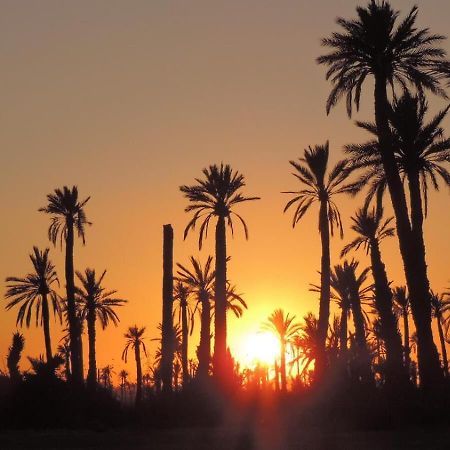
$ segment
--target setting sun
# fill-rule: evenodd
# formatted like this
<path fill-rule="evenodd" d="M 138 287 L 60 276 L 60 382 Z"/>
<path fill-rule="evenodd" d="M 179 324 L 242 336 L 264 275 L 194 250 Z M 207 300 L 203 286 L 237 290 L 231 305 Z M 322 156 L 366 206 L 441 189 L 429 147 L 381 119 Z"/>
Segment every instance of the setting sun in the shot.
<path fill-rule="evenodd" d="M 241 360 L 244 365 L 255 365 L 258 363 L 266 365 L 273 365 L 276 359 L 279 358 L 280 352 L 279 343 L 276 337 L 272 334 L 268 332 L 256 332 L 258 333 L 249 334 L 244 340 L 242 346 L 243 347 Z"/>

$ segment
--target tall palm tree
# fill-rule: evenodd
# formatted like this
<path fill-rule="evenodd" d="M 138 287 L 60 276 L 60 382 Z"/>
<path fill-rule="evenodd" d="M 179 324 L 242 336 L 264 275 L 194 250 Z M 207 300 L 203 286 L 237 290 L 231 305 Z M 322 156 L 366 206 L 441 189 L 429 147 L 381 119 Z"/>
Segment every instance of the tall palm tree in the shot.
<path fill-rule="evenodd" d="M 141 346 L 145 355 L 147 356 L 146 347 L 144 341 L 144 335 L 146 328 L 135 325 L 130 327 L 124 335 L 126 339 L 126 344 L 122 354 L 122 359 L 127 363 L 128 351 L 130 348 L 134 349 L 136 366 L 137 373 L 136 384 L 136 399 L 135 401 L 137 406 L 141 404 L 142 398 L 142 377 L 141 354 Z"/>
<path fill-rule="evenodd" d="M 181 323 L 182 336 L 181 351 L 183 381 L 183 385 L 185 386 L 189 380 L 188 359 L 188 345 L 189 327 L 192 327 L 194 318 L 192 309 L 189 302 L 190 288 L 179 280 L 174 287 L 174 300 L 178 305 L 174 311 L 175 314 L 178 308 L 178 322 Z"/>
<path fill-rule="evenodd" d="M 404 363 L 409 375 L 411 363 L 410 354 L 411 353 L 410 346 L 409 322 L 408 318 L 409 316 L 410 304 L 409 297 L 407 294 L 405 286 L 398 286 L 392 289 L 394 303 L 397 308 L 397 314 L 401 315 L 403 320 L 404 342 L 403 347 Z"/>
<path fill-rule="evenodd" d="M 191 229 L 194 229 L 197 222 L 201 221 L 199 233 L 199 248 L 201 248 L 203 239 L 207 237 L 209 224 L 213 218 L 217 218 L 215 234 L 215 326 L 214 371 L 220 378 L 225 376 L 227 361 L 227 340 L 226 307 L 227 256 L 226 245 L 226 225 L 228 225 L 233 233 L 233 216 L 237 217 L 243 226 L 246 238 L 248 238 L 248 228 L 242 217 L 234 211 L 234 207 L 240 203 L 259 199 L 259 197 L 245 197 L 241 191 L 245 184 L 244 176 L 237 171 L 233 171 L 230 165 L 211 165 L 203 170 L 204 179 L 196 179 L 197 184 L 189 186 L 185 185 L 179 187 L 181 191 L 190 203 L 185 209 L 185 212 L 195 212 L 186 228 L 184 234 L 185 239 Z"/>
<path fill-rule="evenodd" d="M 434 344 L 431 328 L 431 313 L 429 297 L 429 288 L 424 249 L 415 238 L 409 219 L 405 194 L 394 152 L 393 139 L 389 126 L 389 116 L 391 108 L 388 96 L 388 84 L 394 90 L 397 85 L 404 89 L 409 85 L 421 92 L 426 90 L 445 97 L 441 84 L 442 78 L 447 77 L 449 72 L 445 52 L 439 45 L 444 38 L 430 33 L 428 29 L 417 29 L 416 22 L 418 9 L 414 6 L 405 19 L 398 24 L 397 20 L 399 15 L 387 1 L 378 2 L 373 0 L 365 7 L 357 7 L 357 18 L 350 20 L 338 18 L 337 22 L 344 30 L 340 32 L 335 32 L 331 37 L 321 40 L 324 46 L 330 48 L 331 52 L 318 58 L 318 63 L 328 65 L 326 77 L 334 84 L 327 101 L 327 113 L 342 97 L 346 96 L 347 113 L 351 116 L 353 103 L 359 108 L 361 92 L 365 80 L 370 77 L 374 78 L 375 121 L 377 130 L 380 155 L 396 219 L 397 234 L 405 271 L 419 342 L 419 367 L 423 386 L 432 388 L 436 382 L 440 385 L 443 380 L 437 350 Z"/>
<path fill-rule="evenodd" d="M 210 363 L 210 349 L 211 333 L 210 329 L 211 313 L 211 302 L 212 293 L 215 277 L 215 272 L 212 268 L 212 256 L 208 257 L 203 268 L 199 260 L 191 256 L 190 260 L 192 268 L 188 268 L 181 264 L 177 263 L 178 268 L 176 280 L 186 285 L 195 297 L 197 302 L 194 313 L 198 306 L 201 305 L 201 319 L 200 340 L 198 356 L 199 362 L 197 373 L 200 379 L 204 379 L 208 376 Z"/>
<path fill-rule="evenodd" d="M 445 343 L 445 338 L 444 334 L 443 327 L 446 321 L 448 321 L 449 317 L 444 318 L 444 314 L 450 312 L 450 300 L 445 300 L 444 295 L 436 293 L 432 291 L 431 293 L 432 311 L 433 316 L 436 320 L 439 336 L 441 347 L 442 358 L 444 373 L 446 378 L 450 377 L 449 376 L 449 371 L 447 353 Z"/>
<path fill-rule="evenodd" d="M 7 359 L 6 357 L 7 366 L 11 382 L 15 384 L 19 383 L 23 379 L 19 369 L 19 364 L 21 357 L 22 352 L 24 348 L 25 342 L 24 336 L 18 332 L 13 333 L 12 343 L 8 350 Z"/>
<path fill-rule="evenodd" d="M 266 322 L 262 325 L 262 329 L 270 331 L 277 335 L 280 341 L 280 360 L 281 382 L 282 391 L 285 391 L 287 386 L 286 373 L 286 354 L 287 346 L 293 337 L 301 328 L 300 324 L 294 322 L 295 316 L 289 316 L 289 312 L 286 316 L 282 309 L 276 309 L 268 318 Z"/>
<path fill-rule="evenodd" d="M 76 315 L 74 271 L 74 230 L 85 244 L 85 227 L 92 224 L 87 220 L 84 208 L 90 197 L 80 201 L 77 187 L 73 185 L 72 189 L 65 186 L 61 189 L 55 189 L 53 193 L 47 195 L 48 206 L 40 208 L 39 211 L 51 215 L 51 222 L 48 232 L 49 239 L 55 246 L 59 237 L 61 248 L 64 240 L 65 242 L 65 269 L 67 308 L 69 327 L 71 355 L 72 379 L 74 383 L 79 385 L 83 383 L 83 379 L 82 356 L 80 352 L 80 347 L 81 333 Z"/>
<path fill-rule="evenodd" d="M 106 273 L 106 269 L 97 280 L 95 270 L 86 268 L 84 274 L 77 271 L 76 274 L 81 284 L 81 288 L 75 288 L 79 297 L 82 317 L 87 320 L 89 344 L 89 366 L 87 379 L 87 383 L 90 388 L 95 388 L 96 384 L 97 371 L 96 356 L 96 322 L 98 318 L 103 329 L 106 328 L 111 321 L 116 327 L 120 320 L 114 308 L 124 305 L 128 301 L 123 299 L 113 297 L 117 290 L 107 291 L 101 286 Z"/>
<path fill-rule="evenodd" d="M 346 161 L 339 161 L 327 175 L 329 152 L 329 142 L 324 145 L 318 145 L 313 148 L 305 149 L 304 156 L 297 161 L 289 161 L 295 170 L 294 175 L 300 182 L 303 188 L 298 191 L 292 191 L 284 192 L 295 196 L 285 205 L 284 213 L 292 206 L 296 205 L 292 223 L 294 228 L 308 210 L 317 201 L 319 205 L 319 230 L 322 248 L 319 317 L 319 338 L 316 359 L 316 379 L 320 379 L 324 373 L 326 364 L 325 349 L 329 319 L 330 305 L 330 232 L 332 237 L 336 227 L 339 231 L 342 238 L 343 231 L 340 213 L 333 199 L 337 194 L 353 192 L 353 185 L 344 185 L 348 175 L 347 165 Z"/>
<path fill-rule="evenodd" d="M 354 240 L 344 247 L 341 253 L 341 258 L 352 250 L 356 250 L 362 247 L 366 250 L 366 254 L 370 253 L 371 263 L 371 269 L 374 281 L 375 295 L 375 307 L 380 319 L 378 325 L 381 338 L 386 346 L 386 382 L 392 385 L 396 385 L 406 382 L 407 373 L 404 369 L 402 345 L 395 315 L 393 309 L 392 293 L 390 288 L 385 266 L 381 258 L 380 243 L 383 239 L 394 235 L 395 231 L 390 225 L 394 218 L 389 218 L 383 221 L 383 209 L 368 211 L 367 205 L 358 210 L 352 220 L 352 230 L 356 232 L 357 236 Z"/>
<path fill-rule="evenodd" d="M 55 267 L 49 258 L 49 248 L 42 251 L 35 246 L 33 249 L 33 253 L 29 255 L 35 272 L 28 274 L 25 278 L 11 277 L 6 278 L 7 286 L 7 290 L 4 297 L 11 300 L 6 307 L 7 311 L 17 305 L 21 305 L 18 314 L 16 323 L 22 326 L 25 319 L 26 327 L 30 326 L 33 310 L 35 310 L 36 324 L 40 323 L 43 328 L 44 332 L 46 355 L 47 362 L 51 361 L 53 357 L 51 345 L 50 326 L 50 313 L 49 302 L 51 302 L 54 315 L 57 315 L 61 322 L 61 308 L 58 296 L 51 286 L 55 283 L 59 283 L 55 269 Z"/>

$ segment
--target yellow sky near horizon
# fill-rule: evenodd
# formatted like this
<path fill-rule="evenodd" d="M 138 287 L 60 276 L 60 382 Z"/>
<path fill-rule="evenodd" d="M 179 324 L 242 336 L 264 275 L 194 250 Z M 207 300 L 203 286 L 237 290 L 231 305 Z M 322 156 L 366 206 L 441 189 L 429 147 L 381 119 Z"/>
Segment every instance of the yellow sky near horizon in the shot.
<path fill-rule="evenodd" d="M 94 268 L 99 272 L 106 268 L 105 285 L 130 302 L 120 310 L 121 325 L 98 332 L 98 366 L 112 363 L 117 373 L 125 366 L 120 360 L 126 327 L 135 323 L 147 326 L 148 345 L 152 356 L 161 312 L 162 268 L 162 224 L 173 223 L 175 235 L 175 260 L 186 263 L 191 254 L 205 259 L 213 250 L 213 232 L 200 253 L 194 233 L 183 242 L 183 231 L 189 218 L 183 211 L 186 203 L 177 187 L 192 183 L 206 165 L 223 161 L 246 175 L 246 194 L 261 196 L 261 200 L 240 205 L 238 209 L 248 223 L 251 238 L 247 243 L 238 227 L 234 239 L 228 238 L 229 276 L 250 306 L 241 319 L 230 318 L 229 340 L 232 351 L 238 355 L 245 335 L 259 331 L 260 325 L 275 308 L 281 307 L 300 318 L 309 311 L 319 311 L 315 293 L 309 292 L 309 284 L 318 282 L 320 259 L 320 238 L 317 232 L 317 210 L 312 209 L 293 231 L 290 214 L 281 213 L 288 197 L 279 192 L 298 187 L 287 162 L 300 156 L 306 146 L 330 141 L 333 163 L 342 157 L 343 144 L 362 141 L 366 136 L 349 121 L 341 104 L 327 118 L 324 103 L 330 88 L 314 58 L 323 53 L 319 40 L 336 30 L 335 16 L 353 17 L 356 1 L 319 0 L 315 2 L 277 1 L 97 1 L 88 2 L 50 1 L 30 2 L 1 0 L 0 49 L 3 61 L 0 147 L 1 151 L 0 202 L 2 208 L 0 278 L 25 275 L 31 269 L 28 257 L 33 245 L 50 246 L 46 236 L 50 219 L 36 210 L 46 203 L 46 194 L 63 185 L 78 185 L 81 197 L 92 196 L 85 210 L 93 225 L 86 230 L 86 246 L 75 245 L 75 269 Z M 430 212 L 425 226 L 430 282 L 436 292 L 450 286 L 449 191 L 446 187 L 430 195 Z M 450 5 L 445 0 L 431 0 L 420 4 L 419 24 L 439 33 L 447 33 Z M 361 195 L 355 199 L 337 198 L 346 229 L 345 238 L 332 240 L 332 262 L 337 264 L 340 248 L 352 238 L 349 217 L 362 202 Z M 396 285 L 404 282 L 396 239 L 381 244 L 389 277 Z M 16 311 L 0 311 L 0 369 L 6 369 L 5 357 L 15 325 Z M 26 338 L 25 356 L 43 354 L 43 332 L 33 327 L 23 331 Z M 362 111 L 353 118 L 372 119 L 372 89 L 369 81 L 362 99 Z M 63 255 L 59 248 L 50 249 L 61 280 L 64 274 Z M 400 0 L 392 4 L 405 13 L 416 2 Z M 432 114 L 446 105 L 442 99 L 429 99 Z M 53 344 L 55 349 L 61 330 L 52 322 Z M 366 265 L 368 260 L 361 251 L 356 256 Z M 5 284 L 1 282 L 0 294 L 3 298 Z M 443 124 L 450 132 L 450 119 Z"/>

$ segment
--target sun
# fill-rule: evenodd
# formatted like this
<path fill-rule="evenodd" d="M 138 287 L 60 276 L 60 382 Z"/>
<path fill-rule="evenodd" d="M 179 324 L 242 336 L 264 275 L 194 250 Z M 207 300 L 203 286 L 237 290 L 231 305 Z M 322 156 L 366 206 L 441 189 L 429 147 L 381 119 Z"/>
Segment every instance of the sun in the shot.
<path fill-rule="evenodd" d="M 268 332 L 255 332 L 257 333 L 248 334 L 243 340 L 241 349 L 242 361 L 245 365 L 257 365 L 255 364 L 273 365 L 275 361 L 279 358 L 280 352 L 279 343 L 276 337 L 272 334 Z"/>

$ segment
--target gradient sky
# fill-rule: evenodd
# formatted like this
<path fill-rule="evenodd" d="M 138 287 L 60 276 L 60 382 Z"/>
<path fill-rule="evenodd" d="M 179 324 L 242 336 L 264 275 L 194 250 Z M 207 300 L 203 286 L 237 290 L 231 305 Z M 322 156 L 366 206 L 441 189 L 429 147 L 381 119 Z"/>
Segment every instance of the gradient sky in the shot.
<path fill-rule="evenodd" d="M 46 204 L 46 194 L 59 186 L 77 184 L 82 197 L 91 196 L 85 212 L 94 225 L 88 229 L 86 247 L 77 242 L 74 261 L 78 271 L 88 267 L 109 270 L 104 283 L 130 302 L 120 312 L 121 326 L 98 333 L 98 366 L 112 363 L 117 373 L 124 366 L 120 359 L 125 328 L 131 324 L 146 325 L 148 338 L 157 336 L 156 327 L 161 317 L 162 261 L 162 224 L 171 222 L 175 229 L 175 261 L 186 262 L 190 254 L 205 258 L 213 249 L 213 234 L 200 254 L 195 234 L 183 242 L 182 234 L 189 217 L 182 211 L 186 203 L 177 187 L 191 183 L 205 165 L 223 161 L 246 175 L 248 194 L 262 196 L 262 201 L 240 205 L 239 211 L 247 220 L 251 239 L 246 242 L 241 229 L 229 243 L 229 279 L 244 293 L 250 309 L 241 320 L 230 319 L 230 346 L 239 355 L 239 343 L 279 306 L 301 318 L 309 311 L 319 311 L 316 295 L 308 291 L 309 283 L 317 283 L 320 260 L 320 238 L 317 232 L 317 210 L 311 210 L 295 231 L 282 211 L 287 198 L 279 192 L 298 187 L 287 162 L 300 156 L 306 146 L 330 141 L 333 162 L 342 157 L 342 145 L 365 139 L 348 118 L 341 104 L 327 118 L 324 104 L 330 86 L 324 79 L 325 70 L 314 62 L 321 53 L 320 39 L 337 29 L 334 20 L 336 16 L 353 17 L 356 1 L 157 1 L 0 1 L 0 39 L 2 99 L 0 109 L 0 203 L 2 207 L 0 277 L 24 275 L 30 271 L 28 255 L 34 245 L 46 247 L 49 218 L 36 210 Z M 447 188 L 432 196 L 425 228 L 430 281 L 437 292 L 450 285 L 449 200 Z M 448 30 L 450 6 L 447 0 L 420 1 L 419 24 L 444 35 Z M 384 243 L 382 249 L 390 278 L 397 284 L 404 283 L 396 238 Z M 17 310 L 0 313 L 0 369 L 5 369 L 5 356 L 15 324 Z M 33 328 L 25 331 L 25 356 L 44 352 L 42 330 Z M 348 228 L 350 215 L 363 202 L 361 197 L 336 199 Z M 371 120 L 373 116 L 372 88 L 368 82 L 362 99 L 363 109 L 355 118 Z M 343 243 L 336 237 L 332 242 L 333 263 L 337 263 L 340 248 L 354 236 L 348 230 Z M 51 254 L 62 280 L 64 272 L 62 252 L 52 248 Z M 406 12 L 416 2 L 397 0 L 394 7 Z M 440 98 L 430 101 L 432 113 L 446 105 Z M 54 348 L 60 335 L 52 321 Z M 148 340 L 151 355 L 155 345 Z"/>

